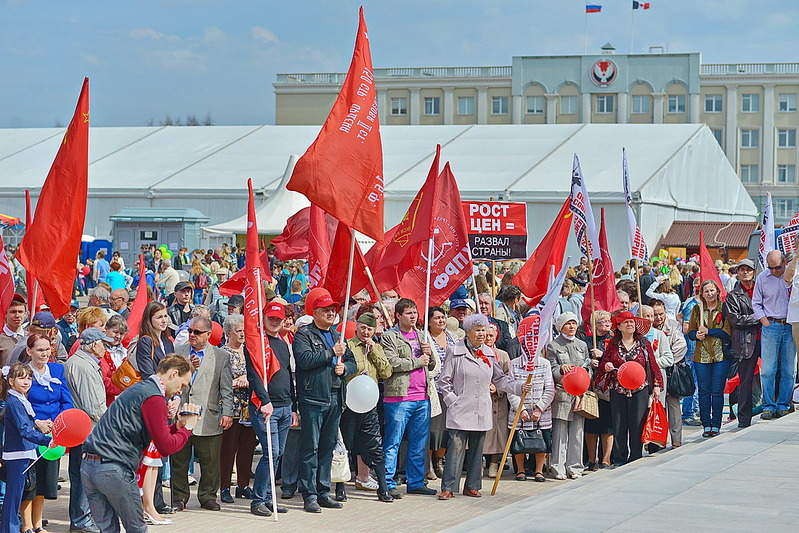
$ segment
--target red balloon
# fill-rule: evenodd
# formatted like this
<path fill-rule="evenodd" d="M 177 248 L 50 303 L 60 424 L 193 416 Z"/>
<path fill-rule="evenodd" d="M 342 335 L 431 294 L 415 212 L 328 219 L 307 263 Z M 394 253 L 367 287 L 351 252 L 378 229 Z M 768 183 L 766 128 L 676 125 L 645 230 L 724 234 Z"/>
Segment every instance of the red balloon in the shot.
<path fill-rule="evenodd" d="M 320 295 L 325 294 L 329 295 L 329 291 L 322 287 L 315 287 L 309 291 L 305 298 L 305 313 L 308 315 L 313 315 L 313 310 L 312 306 L 314 302 Z"/>
<path fill-rule="evenodd" d="M 584 394 L 588 389 L 590 385 L 590 376 L 584 367 L 576 367 L 575 368 L 563 376 L 562 383 L 564 389 L 568 394 L 576 396 Z"/>
<path fill-rule="evenodd" d="M 70 448 L 77 446 L 83 443 L 91 432 L 91 421 L 88 415 L 83 411 L 76 408 L 72 408 L 64 411 L 58 415 L 53 423 L 52 438 L 55 445 Z"/>
<path fill-rule="evenodd" d="M 223 328 L 219 323 L 212 321 L 212 329 L 209 340 L 210 344 L 214 346 L 220 346 L 223 335 Z"/>
<path fill-rule="evenodd" d="M 617 378 L 620 385 L 625 388 L 631 390 L 636 390 L 643 384 L 646 378 L 646 373 L 644 367 L 636 361 L 627 361 L 618 369 Z"/>

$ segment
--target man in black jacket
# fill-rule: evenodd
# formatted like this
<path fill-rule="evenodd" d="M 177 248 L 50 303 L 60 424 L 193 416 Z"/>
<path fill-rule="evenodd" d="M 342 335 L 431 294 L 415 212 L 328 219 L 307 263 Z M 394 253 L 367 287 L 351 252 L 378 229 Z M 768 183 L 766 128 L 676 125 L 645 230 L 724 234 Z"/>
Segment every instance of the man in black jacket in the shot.
<path fill-rule="evenodd" d="M 644 305 L 649 305 L 650 299 L 646 296 L 646 292 L 649 288 L 656 280 L 656 276 L 652 274 L 651 270 L 651 266 L 645 263 L 641 266 L 642 270 L 639 280 L 639 285 L 642 302 L 640 303 Z"/>
<path fill-rule="evenodd" d="M 724 306 L 724 313 L 730 321 L 732 328 L 732 354 L 738 364 L 738 372 L 740 383 L 737 390 L 738 402 L 738 427 L 747 427 L 751 426 L 753 399 L 752 392 L 754 377 L 754 373 L 760 353 L 760 322 L 756 319 L 752 305 L 752 296 L 754 288 L 754 263 L 748 259 L 743 259 L 737 266 L 736 272 L 737 282 L 734 288 L 727 296 Z"/>
<path fill-rule="evenodd" d="M 356 372 L 357 367 L 351 350 L 339 340 L 339 334 L 332 328 L 337 315 L 337 306 L 329 294 L 321 294 L 313 303 L 313 323 L 300 329 L 296 334 L 293 343 L 293 352 L 295 359 L 299 410 L 301 419 L 299 489 L 303 495 L 305 512 L 320 513 L 322 508 L 341 508 L 342 504 L 330 497 L 330 475 L 333 451 L 336 445 L 339 423 L 344 402 L 344 387 L 342 378 Z"/>
<path fill-rule="evenodd" d="M 269 435 L 271 439 L 273 467 L 276 472 L 284 451 L 289 428 L 298 424 L 294 378 L 291 366 L 291 355 L 288 346 L 278 335 L 285 319 L 285 307 L 279 303 L 271 303 L 266 307 L 264 324 L 269 345 L 280 363 L 280 368 L 268 382 L 268 391 L 252 363 L 251 354 L 245 346 L 245 358 L 247 369 L 247 377 L 250 387 L 263 404 L 272 403 L 273 412 L 269 419 Z M 251 402 L 250 409 L 253 427 L 263 450 L 263 454 L 256 468 L 253 486 L 253 497 L 250 504 L 251 513 L 260 516 L 271 516 L 274 509 L 279 513 L 285 513 L 289 510 L 282 506 L 275 506 L 271 486 L 266 425 L 265 417 Z"/>
<path fill-rule="evenodd" d="M 499 334 L 496 343 L 496 347 L 508 353 L 510 359 L 514 359 L 521 355 L 521 349 L 517 338 L 511 335 L 508 323 L 506 321 L 498 319 L 494 317 L 494 300 L 489 293 L 483 293 L 479 295 L 479 305 L 480 313 L 486 316 L 491 324 L 496 326 Z"/>

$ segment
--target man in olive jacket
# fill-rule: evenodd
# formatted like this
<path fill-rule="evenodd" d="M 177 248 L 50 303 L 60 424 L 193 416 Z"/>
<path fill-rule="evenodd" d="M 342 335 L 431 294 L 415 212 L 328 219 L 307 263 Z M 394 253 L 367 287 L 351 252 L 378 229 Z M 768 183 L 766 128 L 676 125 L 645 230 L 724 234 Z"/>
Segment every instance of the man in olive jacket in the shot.
<path fill-rule="evenodd" d="M 293 353 L 296 365 L 296 386 L 301 424 L 300 445 L 299 489 L 303 496 L 305 512 L 320 513 L 322 508 L 341 508 L 342 504 L 330 497 L 330 477 L 333 452 L 336 444 L 340 419 L 344 402 L 344 387 L 342 378 L 356 372 L 355 358 L 345 343 L 340 342 L 338 333 L 332 329 L 337 313 L 337 306 L 328 293 L 319 296 L 313 303 L 313 323 L 300 329 L 296 334 L 293 343 Z"/>
<path fill-rule="evenodd" d="M 436 354 L 432 352 L 426 333 L 416 328 L 418 313 L 416 304 L 411 299 L 401 298 L 394 307 L 397 325 L 382 335 L 381 343 L 392 368 L 392 374 L 384 383 L 384 420 L 385 426 L 383 443 L 385 454 L 387 485 L 393 498 L 401 498 L 395 479 L 399 447 L 406 428 L 408 445 L 405 469 L 407 476 L 407 492 L 412 494 L 435 495 L 436 491 L 424 485 L 427 448 L 431 417 L 441 412 L 437 394 L 431 372 L 437 367 Z"/>

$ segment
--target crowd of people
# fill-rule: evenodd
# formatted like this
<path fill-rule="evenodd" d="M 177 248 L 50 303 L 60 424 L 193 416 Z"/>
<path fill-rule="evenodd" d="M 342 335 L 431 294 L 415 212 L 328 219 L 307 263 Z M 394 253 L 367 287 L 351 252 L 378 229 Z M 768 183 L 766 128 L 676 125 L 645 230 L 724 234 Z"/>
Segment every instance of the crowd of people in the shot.
<path fill-rule="evenodd" d="M 683 445 L 683 425 L 701 426 L 704 439 L 719 435 L 724 424 L 725 392 L 729 393 L 728 418 L 747 428 L 757 413 L 766 421 L 792 413 L 799 325 L 799 279 L 795 260 L 771 251 L 760 274 L 751 260 L 716 264 L 721 286 L 691 262 L 626 263 L 616 274 L 620 309 L 595 310 L 584 320 L 581 312 L 589 274 L 586 260 L 569 270 L 556 307 L 552 340 L 541 350 L 529 354 L 520 327 L 532 303 L 512 281 L 519 264 L 476 265 L 474 276 L 442 305 L 428 308 L 391 290 L 372 299 L 366 291 L 353 296 L 346 317 L 328 292 L 309 289 L 303 262 L 281 263 L 269 254 L 274 281 L 265 288 L 265 339 L 281 366 L 265 385 L 245 341 L 242 295 L 222 296 L 218 287 L 244 264 L 243 250 L 227 248 L 170 253 L 154 247 L 144 250 L 146 278 L 138 279 L 138 263 L 127 269 L 117 252 L 77 266 L 75 298 L 68 313 L 56 318 L 44 305 L 29 315 L 23 272 L 8 249 L 19 290 L 5 314 L 0 340 L 4 412 L 2 532 L 46 532 L 46 501 L 59 497 L 59 460 L 38 460 L 37 446 L 48 446 L 55 418 L 66 409 L 77 407 L 89 415 L 94 429 L 85 444 L 68 450 L 70 531 L 146 531 L 148 525 L 168 526 L 191 503 L 193 484 L 200 508 L 218 512 L 222 505 L 246 499 L 254 516 L 289 512 L 276 502 L 301 496 L 306 513 L 343 508 L 348 488 L 374 492 L 377 501 L 389 503 L 412 494 L 445 501 L 460 496 L 480 498 L 484 477 L 508 476 L 521 481 L 573 480 L 597 470 L 626 464 L 663 448 L 653 443 L 642 445 L 641 432 L 651 403 L 660 400 L 667 408 L 671 448 Z M 587 417 L 563 385 L 564 376 L 579 366 L 588 372 L 598 405 L 596 416 Z M 380 400 L 366 413 L 347 409 L 347 386 L 356 376 L 368 376 L 379 384 Z M 500 461 L 519 408 L 519 429 L 541 437 L 535 443 L 515 448 L 505 465 Z M 627 361 L 638 361 L 646 371 L 643 383 L 635 391 L 621 385 L 617 371 Z M 135 290 L 150 294 L 137 336 L 126 340 Z M 273 494 L 272 471 L 280 493 Z"/>

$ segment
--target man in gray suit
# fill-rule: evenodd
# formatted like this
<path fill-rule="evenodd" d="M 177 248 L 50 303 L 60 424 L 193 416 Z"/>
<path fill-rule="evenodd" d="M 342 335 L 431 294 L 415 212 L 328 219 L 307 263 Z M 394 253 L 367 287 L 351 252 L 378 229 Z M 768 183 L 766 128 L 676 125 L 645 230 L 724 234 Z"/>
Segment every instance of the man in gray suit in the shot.
<path fill-rule="evenodd" d="M 216 499 L 216 492 L 220 484 L 220 456 L 223 430 L 232 426 L 233 403 L 232 376 L 229 357 L 226 352 L 213 346 L 208 342 L 212 328 L 210 320 L 204 317 L 194 317 L 189 324 L 189 343 L 176 346 L 175 352 L 189 359 L 194 369 L 190 385 L 183 393 L 183 401 L 201 405 L 203 410 L 195 426 L 192 436 L 185 447 L 171 457 L 171 486 L 173 506 L 176 511 L 184 510 L 189 499 L 188 468 L 193 452 L 199 461 L 202 474 L 198 486 L 198 498 L 202 508 L 218 512 L 221 508 Z"/>

